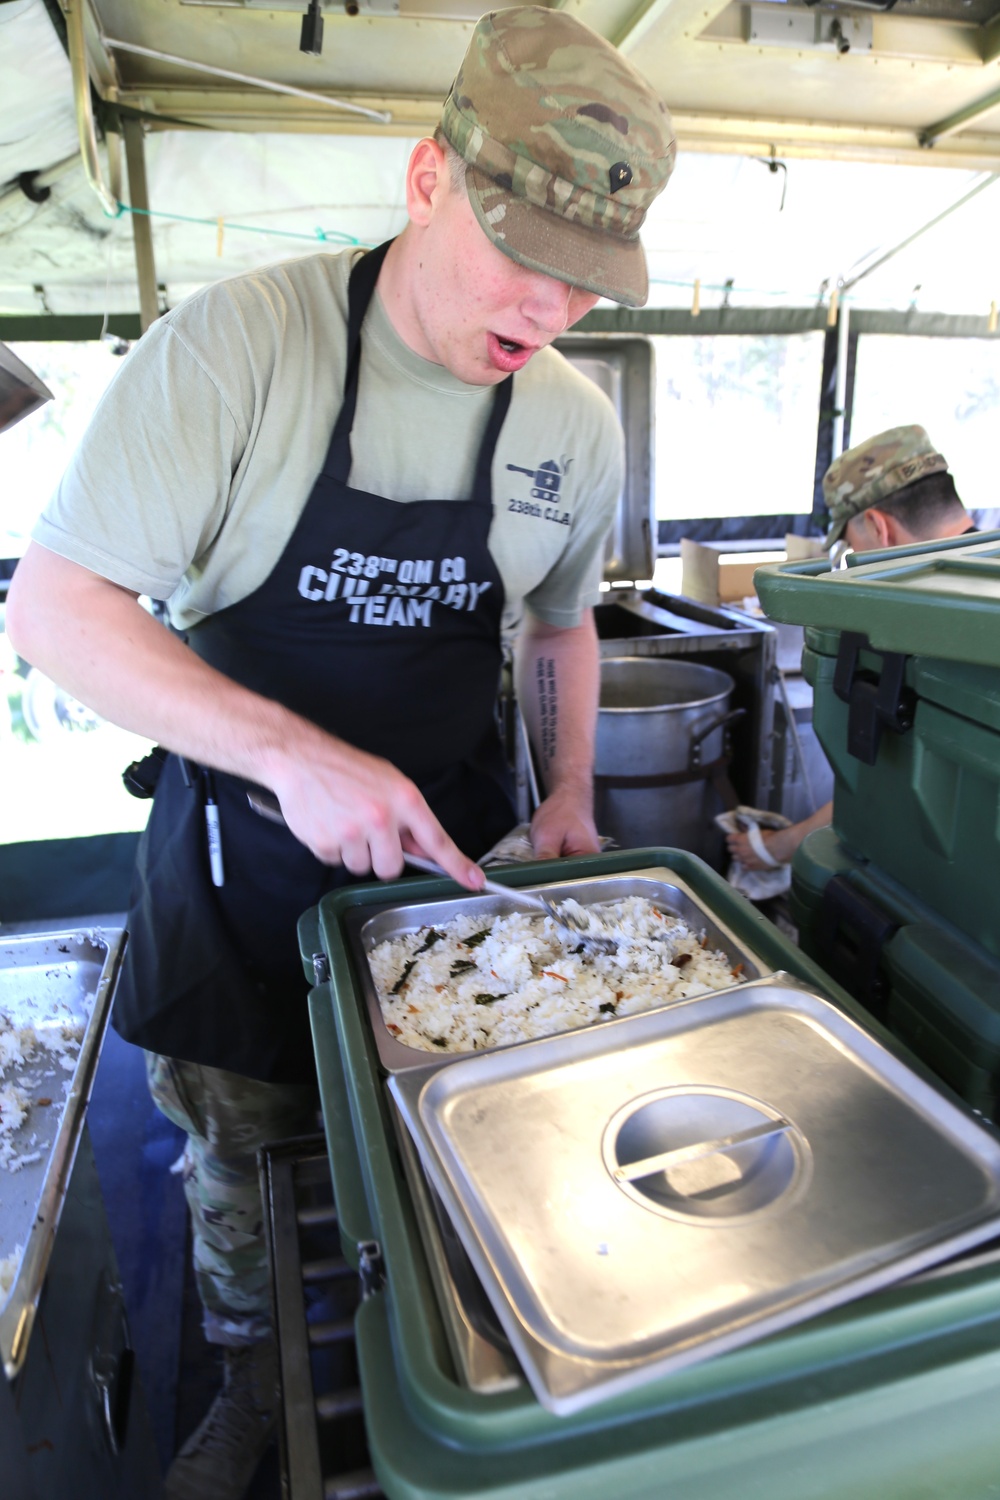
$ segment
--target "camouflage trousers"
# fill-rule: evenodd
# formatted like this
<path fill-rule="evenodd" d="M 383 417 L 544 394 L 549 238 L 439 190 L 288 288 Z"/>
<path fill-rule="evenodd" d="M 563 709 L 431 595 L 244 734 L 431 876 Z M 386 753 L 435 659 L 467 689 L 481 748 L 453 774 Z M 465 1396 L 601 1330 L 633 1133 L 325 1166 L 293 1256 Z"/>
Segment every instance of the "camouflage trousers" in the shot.
<path fill-rule="evenodd" d="M 235 1346 L 263 1338 L 271 1327 L 269 1275 L 256 1153 L 261 1145 L 316 1130 L 317 1096 L 313 1087 L 264 1083 L 226 1071 L 146 1053 L 147 1076 L 153 1101 L 165 1116 L 188 1134 L 181 1162 L 184 1189 L 192 1220 L 193 1259 L 197 1290 L 202 1303 L 205 1337 L 211 1342 Z"/>

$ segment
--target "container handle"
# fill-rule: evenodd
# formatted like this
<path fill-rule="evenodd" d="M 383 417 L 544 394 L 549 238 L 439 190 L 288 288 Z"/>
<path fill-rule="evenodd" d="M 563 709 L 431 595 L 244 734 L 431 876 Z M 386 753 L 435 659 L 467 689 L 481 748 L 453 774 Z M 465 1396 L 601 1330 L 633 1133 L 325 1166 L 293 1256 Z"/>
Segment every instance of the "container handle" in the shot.
<path fill-rule="evenodd" d="M 747 709 L 739 707 L 705 725 L 691 736 L 689 765 L 693 769 L 701 766 L 701 746 L 703 741 L 719 728 L 726 728 L 746 715 Z"/>

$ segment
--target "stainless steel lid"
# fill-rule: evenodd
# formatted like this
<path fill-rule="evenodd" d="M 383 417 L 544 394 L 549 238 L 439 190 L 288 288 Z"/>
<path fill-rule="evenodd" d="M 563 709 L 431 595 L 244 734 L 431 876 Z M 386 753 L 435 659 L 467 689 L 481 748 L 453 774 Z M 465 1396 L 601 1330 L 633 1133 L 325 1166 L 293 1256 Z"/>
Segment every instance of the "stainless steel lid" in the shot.
<path fill-rule="evenodd" d="M 569 1413 L 682 1366 L 795 1323 L 985 1240 L 1000 1226 L 1000 1143 L 990 1133 L 822 997 L 779 975 L 619 1021 L 394 1076 L 388 1085 L 540 1402 L 555 1413 Z"/>

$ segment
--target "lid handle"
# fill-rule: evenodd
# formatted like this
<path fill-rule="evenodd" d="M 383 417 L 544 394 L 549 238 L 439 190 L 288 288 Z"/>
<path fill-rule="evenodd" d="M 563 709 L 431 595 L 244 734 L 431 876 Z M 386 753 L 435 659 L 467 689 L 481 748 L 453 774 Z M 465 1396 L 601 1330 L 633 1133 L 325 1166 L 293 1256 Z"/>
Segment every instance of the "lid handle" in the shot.
<path fill-rule="evenodd" d="M 669 1150 L 617 1167 L 614 1173 L 616 1180 L 633 1182 L 696 1160 L 715 1154 L 723 1154 L 747 1144 L 783 1134 L 791 1128 L 791 1122 L 781 1115 L 765 1122 L 725 1136 Z"/>

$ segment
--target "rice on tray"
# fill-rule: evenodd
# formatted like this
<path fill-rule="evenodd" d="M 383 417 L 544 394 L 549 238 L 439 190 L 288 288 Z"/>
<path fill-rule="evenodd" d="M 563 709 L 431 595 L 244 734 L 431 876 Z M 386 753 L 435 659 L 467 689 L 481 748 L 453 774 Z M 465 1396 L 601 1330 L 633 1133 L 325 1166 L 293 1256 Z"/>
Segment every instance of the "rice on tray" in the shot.
<path fill-rule="evenodd" d="M 573 913 L 595 936 L 613 937 L 617 950 L 605 956 L 584 953 L 573 939 L 561 933 L 548 917 L 515 913 L 488 918 L 470 912 L 380 943 L 367 954 L 386 1027 L 401 1044 L 428 1052 L 466 1052 L 504 1045 L 642 1011 L 697 994 L 730 987 L 741 978 L 742 964 L 734 969 L 724 952 L 707 949 L 705 937 L 643 897 L 629 897 L 588 908 L 568 899 L 559 903 L 562 910 Z"/>
<path fill-rule="evenodd" d="M 58 1125 L 62 1105 L 72 1089 L 85 1025 L 65 1002 L 21 994 L 5 996 L 6 1010 L 0 1005 L 0 1171 L 15 1175 L 36 1166 L 48 1157 Z M 39 1184 L 26 1173 L 17 1186 L 0 1183 L 0 1205 L 5 1205 L 11 1217 L 0 1221 L 0 1308 L 6 1302 L 17 1275 L 24 1248 L 23 1243 L 5 1242 L 3 1236 L 12 1234 L 11 1223 L 18 1222 L 12 1212 L 16 1199 L 31 1214 Z"/>

